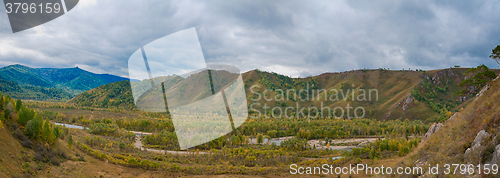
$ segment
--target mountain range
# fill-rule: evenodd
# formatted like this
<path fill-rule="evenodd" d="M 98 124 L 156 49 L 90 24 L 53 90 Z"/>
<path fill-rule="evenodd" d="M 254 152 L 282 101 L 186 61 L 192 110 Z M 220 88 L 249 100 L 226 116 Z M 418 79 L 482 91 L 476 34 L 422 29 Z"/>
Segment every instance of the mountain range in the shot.
<path fill-rule="evenodd" d="M 272 117 L 283 116 L 286 107 L 305 107 L 305 116 L 310 114 L 307 108 L 313 106 L 319 109 L 327 107 L 331 110 L 335 108 L 343 108 L 343 117 L 363 116 L 382 120 L 405 119 L 426 119 L 430 122 L 436 122 L 447 118 L 446 113 L 456 111 L 468 104 L 468 98 L 454 94 L 466 88 L 459 86 L 460 82 L 470 76 L 463 75 L 467 68 L 449 68 L 438 70 L 425 71 L 419 70 L 408 70 L 366 69 L 324 74 L 303 78 L 293 78 L 276 73 L 254 70 L 241 74 L 245 85 L 249 113 L 252 115 Z M 106 108 L 115 108 L 136 109 L 129 79 L 108 74 L 96 74 L 77 68 L 32 68 L 20 65 L 13 65 L 0 68 L 0 91 L 15 98 L 39 100 L 69 100 L 68 102 L 78 106 Z M 169 84 L 173 88 L 184 88 L 190 91 L 189 93 L 197 93 L 199 80 L 186 80 L 178 79 Z M 336 111 L 322 117 L 342 116 L 341 109 Z M 292 95 L 301 91 L 308 92 L 310 96 L 303 97 Z M 370 90 L 377 91 L 372 98 L 368 98 Z M 366 100 L 358 100 L 364 90 Z M 214 84 L 223 83 L 225 81 L 214 80 Z M 322 111 L 312 111 L 312 117 Z M 298 114 L 295 109 L 287 114 Z M 352 107 L 350 111 L 346 111 L 347 107 Z M 358 106 L 364 110 L 355 110 Z M 144 81 L 135 81 L 131 82 L 144 83 Z M 499 74 L 500 70 L 492 70 Z M 197 98 L 187 98 L 192 101 Z M 331 99 L 335 94 L 336 100 Z M 166 88 L 167 95 L 170 88 Z M 232 77 L 219 77 L 228 79 Z"/>
<path fill-rule="evenodd" d="M 445 69 L 428 71 L 418 70 L 389 70 L 383 69 L 357 70 L 335 73 L 326 73 L 316 76 L 304 78 L 293 78 L 275 73 L 253 70 L 242 74 L 243 80 L 245 84 L 248 106 L 250 114 L 273 117 L 271 112 L 275 112 L 275 116 L 284 111 L 286 107 L 305 107 L 305 115 L 308 115 L 307 107 L 314 106 L 318 109 L 328 107 L 332 110 L 337 107 L 344 108 L 344 118 L 347 114 L 346 107 L 352 107 L 350 117 L 354 116 L 354 108 L 361 106 L 364 110 L 364 117 L 375 118 L 382 120 L 404 119 L 415 120 L 426 120 L 430 122 L 437 122 L 447 118 L 447 113 L 457 111 L 468 103 L 468 97 L 454 95 L 456 92 L 466 88 L 458 86 L 467 76 L 463 74 L 468 68 L 449 68 Z M 92 107 L 135 109 L 134 101 L 130 87 L 130 82 L 117 82 L 104 85 L 83 93 L 75 97 L 68 102 L 81 106 Z M 308 91 L 314 95 L 310 94 L 309 98 L 297 98 L 287 95 L 287 91 L 297 92 L 301 90 Z M 378 92 L 370 99 L 358 100 L 362 90 L 369 91 L 374 89 Z M 176 86 L 196 86 L 195 80 L 178 80 Z M 339 100 L 331 100 L 332 91 L 338 91 Z M 282 90 L 285 98 L 281 100 L 275 100 L 279 97 Z M 340 116 L 341 112 L 337 112 L 334 116 Z M 264 93 L 267 98 L 272 100 L 267 100 L 263 97 Z M 296 110 L 289 112 L 294 115 Z M 275 107 L 281 108 L 273 111 Z M 362 114 L 359 109 L 358 116 Z M 496 74 L 500 72 L 495 69 Z"/>
<path fill-rule="evenodd" d="M 126 78 L 107 74 L 97 74 L 83 70 L 77 67 L 73 68 L 32 68 L 17 64 L 0 68 L 0 91 L 11 96 L 16 98 L 40 100 L 53 99 L 68 99 L 78 94 L 95 88 L 102 85 L 119 81 L 130 80 Z"/>

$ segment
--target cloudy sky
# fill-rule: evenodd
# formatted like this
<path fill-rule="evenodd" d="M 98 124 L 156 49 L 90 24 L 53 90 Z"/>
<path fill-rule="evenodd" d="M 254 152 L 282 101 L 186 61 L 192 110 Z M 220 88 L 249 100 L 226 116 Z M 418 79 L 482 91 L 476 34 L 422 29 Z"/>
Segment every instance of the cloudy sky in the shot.
<path fill-rule="evenodd" d="M 142 46 L 154 40 L 179 31 L 195 27 L 206 62 L 235 65 L 243 72 L 254 69 L 276 72 L 294 77 L 303 77 L 328 72 L 336 72 L 362 68 L 419 69 L 438 69 L 458 65 L 465 67 L 473 67 L 483 63 L 492 68 L 498 68 L 497 64 L 488 57 L 494 47 L 500 43 L 500 1 L 446 1 L 442 2 L 426 1 L 264 1 L 205 1 L 127 0 L 80 0 L 79 4 L 66 14 L 54 20 L 37 27 L 13 34 L 6 13 L 0 13 L 0 66 L 15 64 L 21 64 L 33 67 L 79 67 L 92 72 L 128 76 L 128 58 Z M 0 7 L 0 12 L 5 12 L 5 7 Z"/>

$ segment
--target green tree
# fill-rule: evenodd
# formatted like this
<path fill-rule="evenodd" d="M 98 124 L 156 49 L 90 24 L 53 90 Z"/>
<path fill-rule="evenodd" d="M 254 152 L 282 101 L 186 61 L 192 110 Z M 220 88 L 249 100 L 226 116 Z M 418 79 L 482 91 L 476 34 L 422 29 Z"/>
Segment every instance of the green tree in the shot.
<path fill-rule="evenodd" d="M 3 109 L 4 100 L 1 92 L 0 93 L 0 110 L 4 110 Z"/>
<path fill-rule="evenodd" d="M 493 50 L 492 48 L 492 53 L 489 57 L 496 61 L 500 66 L 500 45 L 497 45 Z"/>
<path fill-rule="evenodd" d="M 372 148 L 369 153 L 369 156 L 372 161 L 374 161 L 374 160 L 377 156 L 377 150 L 374 148 Z"/>
<path fill-rule="evenodd" d="M 474 94 L 476 93 L 489 82 L 493 79 L 497 77 L 496 76 L 495 72 L 489 70 L 489 68 L 483 64 L 480 65 L 475 68 L 472 68 L 463 73 L 465 74 L 464 75 L 472 76 L 462 81 L 459 86 L 462 87 L 466 87 L 468 88 L 466 89 L 457 92 L 454 94 L 464 96 L 470 94 Z M 469 91 L 468 87 L 471 88 Z"/>
<path fill-rule="evenodd" d="M 35 116 L 36 112 L 26 107 L 25 107 L 21 108 L 21 109 L 18 114 L 19 118 L 19 124 L 23 126 L 25 126 L 28 121 L 32 120 Z"/>
<path fill-rule="evenodd" d="M 35 117 L 35 118 L 27 122 L 25 129 L 25 134 L 30 137 L 34 139 L 38 138 L 42 127 L 43 121 L 40 117 Z"/>
<path fill-rule="evenodd" d="M 50 126 L 49 120 L 46 120 L 43 126 L 42 137 L 43 140 L 51 144 L 55 141 L 55 137 Z"/>
<path fill-rule="evenodd" d="M 358 164 L 361 164 L 362 162 L 362 160 L 358 157 L 356 160 L 357 165 Z"/>
<path fill-rule="evenodd" d="M 258 144 L 262 144 L 263 142 L 263 135 L 262 134 L 258 134 L 257 137 L 257 142 Z"/>
<path fill-rule="evenodd" d="M 60 132 L 60 128 L 56 126 L 53 128 L 53 134 L 55 138 L 55 139 L 59 138 Z"/>
<path fill-rule="evenodd" d="M 68 139 L 68 148 L 71 149 L 73 142 L 73 138 L 71 134 Z"/>
<path fill-rule="evenodd" d="M 10 112 L 11 114 L 10 108 L 9 110 L 7 106 L 7 109 L 4 110 L 4 116 L 6 119 L 10 119 Z"/>
<path fill-rule="evenodd" d="M 16 102 L 16 109 L 15 107 L 16 111 L 19 111 L 20 110 L 22 106 L 22 102 L 21 99 L 18 98 Z"/>
<path fill-rule="evenodd" d="M 124 140 L 120 141 L 119 146 L 120 149 L 124 149 L 126 145 L 125 144 L 123 141 Z"/>

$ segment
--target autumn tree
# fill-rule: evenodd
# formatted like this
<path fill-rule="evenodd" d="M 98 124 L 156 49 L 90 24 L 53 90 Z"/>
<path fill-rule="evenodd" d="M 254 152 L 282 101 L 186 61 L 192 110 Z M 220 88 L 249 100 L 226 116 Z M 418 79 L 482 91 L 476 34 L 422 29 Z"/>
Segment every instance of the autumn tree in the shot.
<path fill-rule="evenodd" d="M 51 144 L 55 141 L 55 137 L 50 126 L 49 120 L 46 120 L 43 126 L 42 139 L 47 142 Z"/>

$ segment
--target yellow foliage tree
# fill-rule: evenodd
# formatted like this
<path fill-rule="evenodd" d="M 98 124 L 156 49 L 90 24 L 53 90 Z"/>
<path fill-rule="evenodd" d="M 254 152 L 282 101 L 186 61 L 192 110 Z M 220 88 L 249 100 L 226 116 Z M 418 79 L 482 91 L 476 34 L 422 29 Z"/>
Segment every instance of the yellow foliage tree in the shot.
<path fill-rule="evenodd" d="M 447 111 L 446 114 L 447 118 L 450 118 L 452 115 L 453 114 L 449 111 Z"/>

